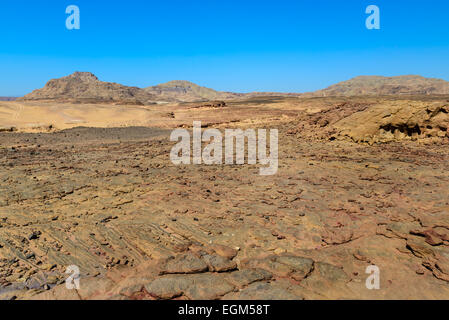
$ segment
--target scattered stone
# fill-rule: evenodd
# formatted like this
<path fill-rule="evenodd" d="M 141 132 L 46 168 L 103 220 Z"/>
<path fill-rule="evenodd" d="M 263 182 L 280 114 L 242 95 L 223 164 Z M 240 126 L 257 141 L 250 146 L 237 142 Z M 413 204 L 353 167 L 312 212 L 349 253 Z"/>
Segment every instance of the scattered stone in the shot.
<path fill-rule="evenodd" d="M 33 240 L 38 239 L 41 234 L 41 232 L 39 231 L 34 231 L 34 232 L 28 235 L 28 240 Z"/>
<path fill-rule="evenodd" d="M 225 272 L 234 270 L 237 268 L 237 264 L 235 262 L 221 256 L 205 254 L 202 257 L 207 264 L 209 268 L 209 271 L 214 272 Z"/>
<path fill-rule="evenodd" d="M 252 284 L 251 284 L 246 288 L 238 292 L 229 294 L 223 297 L 226 300 L 303 300 L 304 298 L 289 291 L 285 288 L 276 284 L 276 282 L 268 283 L 261 283 L 257 282 Z"/>
<path fill-rule="evenodd" d="M 261 269 L 246 269 L 230 273 L 227 277 L 227 281 L 231 283 L 240 289 L 254 282 L 259 281 L 267 280 L 271 279 L 272 275 L 271 273 L 265 270 Z"/>
<path fill-rule="evenodd" d="M 208 266 L 205 261 L 191 253 L 187 253 L 176 256 L 178 257 L 168 259 L 162 264 L 160 274 L 184 274 L 197 273 L 204 272 L 208 270 Z"/>
<path fill-rule="evenodd" d="M 232 260 L 237 254 L 240 249 L 241 248 L 236 248 L 234 249 L 227 246 L 216 244 L 214 244 L 209 247 L 213 250 L 219 255 L 230 260 Z"/>

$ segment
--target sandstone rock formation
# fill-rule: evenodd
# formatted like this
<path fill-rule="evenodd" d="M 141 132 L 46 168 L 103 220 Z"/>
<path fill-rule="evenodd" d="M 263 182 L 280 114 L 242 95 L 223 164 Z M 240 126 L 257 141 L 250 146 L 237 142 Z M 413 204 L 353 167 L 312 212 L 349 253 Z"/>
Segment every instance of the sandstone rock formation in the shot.
<path fill-rule="evenodd" d="M 434 103 L 417 102 L 389 103 L 382 103 L 371 107 L 361 112 L 356 113 L 335 123 L 334 128 L 336 128 L 339 136 L 344 136 L 349 137 L 356 142 L 366 142 L 370 143 L 406 140 L 417 140 L 440 141 L 444 139 L 449 139 L 449 103 L 434 102 Z"/>
<path fill-rule="evenodd" d="M 299 123 L 297 128 L 291 130 L 290 134 L 297 134 L 301 133 L 301 137 L 319 138 L 326 140 L 349 140 L 353 142 L 370 144 L 406 141 L 416 141 L 420 143 L 449 143 L 449 102 L 444 98 L 439 99 L 411 98 L 404 99 L 392 98 L 379 98 L 355 97 L 339 103 L 335 98 L 323 98 L 326 102 L 334 101 L 320 110 L 309 114 Z M 304 103 L 308 101 L 318 101 L 305 99 Z"/>
<path fill-rule="evenodd" d="M 105 128 L 87 127 L 25 133 L 20 130 L 0 133 L 0 299 L 367 299 L 449 299 L 449 173 L 447 166 L 449 154 L 448 119 L 449 103 L 447 97 L 423 95 L 419 97 L 262 97 L 226 102 L 227 108 L 190 108 L 191 104 L 168 104 L 163 107 L 124 106 L 126 113 L 152 120 L 137 128 L 127 125 L 131 119 L 119 123 L 117 110 L 102 124 Z M 169 141 L 170 131 L 179 127 L 191 128 L 192 120 L 202 120 L 205 125 L 222 130 L 228 128 L 275 128 L 279 130 L 279 170 L 275 176 L 258 176 L 258 165 L 175 165 L 169 160 L 173 142 Z M 0 112 L 11 118 L 21 119 L 38 107 L 60 115 L 82 117 L 78 109 L 85 108 L 96 114 L 110 105 L 42 105 L 33 102 L 2 102 Z M 78 290 L 68 290 L 65 285 L 67 266 L 79 266 L 81 285 Z M 368 290 L 366 268 L 373 265 L 380 269 L 380 290 Z M 78 81 L 96 84 L 98 80 L 87 74 Z M 91 124 L 90 115 L 85 115 L 86 124 Z"/>
<path fill-rule="evenodd" d="M 257 165 L 227 166 L 188 165 L 176 166 L 168 160 L 172 144 L 167 141 L 170 131 L 151 128 L 80 128 L 48 133 L 0 132 L 0 299 L 447 299 L 449 295 L 449 243 L 448 144 L 423 145 L 406 139 L 398 143 L 366 145 L 344 140 L 317 139 L 306 135 L 309 131 L 321 132 L 352 110 L 367 111 L 376 104 L 356 101 L 339 102 L 313 99 L 304 101 L 293 113 L 294 105 L 278 103 L 266 108 L 271 113 L 258 113 L 253 105 L 232 105 L 232 111 L 243 120 L 242 112 L 262 127 L 279 128 L 279 172 L 274 176 L 266 177 L 258 175 Z M 68 290 L 65 285 L 66 270 L 69 265 L 78 265 L 81 272 L 80 290 Z M 365 285 L 367 267 L 374 264 L 380 268 L 380 290 L 369 290 Z M 245 121 L 228 123 L 228 117 L 216 117 L 224 127 L 252 128 L 255 122 Z M 302 113 L 302 106 L 313 107 L 315 103 L 329 109 L 337 109 L 338 113 Z M 290 134 L 303 121 L 307 130 Z M 221 109 L 202 110 L 216 115 Z M 200 110 L 191 110 L 197 119 Z"/>

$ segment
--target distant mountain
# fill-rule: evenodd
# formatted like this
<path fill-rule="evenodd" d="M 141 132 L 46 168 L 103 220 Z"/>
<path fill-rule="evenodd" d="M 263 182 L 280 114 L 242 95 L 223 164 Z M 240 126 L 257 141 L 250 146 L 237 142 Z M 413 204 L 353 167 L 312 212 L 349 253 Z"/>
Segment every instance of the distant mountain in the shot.
<path fill-rule="evenodd" d="M 242 96 L 242 94 L 216 91 L 212 89 L 200 86 L 192 82 L 180 80 L 176 80 L 154 86 L 148 87 L 144 89 L 146 92 L 158 97 L 159 100 L 172 101 L 192 102 L 201 101 L 234 99 Z"/>
<path fill-rule="evenodd" d="M 416 75 L 408 75 L 404 76 L 387 77 L 379 76 L 361 76 L 335 84 L 325 89 L 305 94 L 305 96 L 347 96 L 370 95 L 412 95 L 449 94 L 449 82 L 441 79 L 427 78 Z"/>
<path fill-rule="evenodd" d="M 291 97 L 316 97 L 339 96 L 382 95 L 449 95 L 449 82 L 442 80 L 413 75 L 392 77 L 374 76 L 361 76 L 335 84 L 325 89 L 303 94 L 297 93 L 286 93 L 264 92 L 241 93 L 223 92 L 200 86 L 191 82 L 176 80 L 143 89 L 136 87 L 125 86 L 120 84 L 100 81 L 96 76 L 88 72 L 76 72 L 71 75 L 57 79 L 50 80 L 42 89 L 35 90 L 31 93 L 16 100 L 44 100 L 79 103 L 104 103 L 127 104 L 150 104 L 168 102 L 198 102 L 216 100 L 248 99 L 268 96 Z M 14 100 L 14 98 L 0 98 L 0 100 Z"/>
<path fill-rule="evenodd" d="M 87 72 L 76 72 L 71 75 L 57 79 L 50 80 L 42 89 L 35 90 L 31 93 L 17 100 L 52 100 L 69 102 L 90 103 L 107 103 L 130 104 L 145 104 L 150 103 L 156 98 L 140 88 L 134 87 L 130 87 L 115 83 L 104 82 L 100 81 L 94 74 Z"/>
<path fill-rule="evenodd" d="M 16 97 L 0 97 L 0 101 L 13 101 L 17 99 Z"/>

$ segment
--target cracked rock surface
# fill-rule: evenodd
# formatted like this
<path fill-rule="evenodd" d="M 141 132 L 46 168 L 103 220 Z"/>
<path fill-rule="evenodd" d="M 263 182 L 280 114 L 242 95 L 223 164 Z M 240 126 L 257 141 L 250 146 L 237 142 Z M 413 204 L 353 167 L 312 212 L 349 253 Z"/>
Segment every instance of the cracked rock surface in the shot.
<path fill-rule="evenodd" d="M 254 110 L 265 110 L 251 121 L 229 121 L 225 116 L 213 126 L 217 128 L 279 128 L 279 170 L 275 176 L 259 176 L 258 165 L 173 165 L 168 157 L 173 143 L 169 141 L 170 130 L 137 127 L 100 129 L 79 128 L 49 133 L 0 132 L 0 299 L 449 299 L 449 148 L 445 137 L 431 143 L 409 140 L 369 145 L 343 140 L 322 139 L 327 124 L 317 119 L 318 112 L 304 111 L 302 103 L 308 108 L 330 110 L 332 105 L 340 105 L 342 101 L 314 100 L 303 102 L 283 100 L 239 105 L 228 103 L 227 109 L 249 114 Z M 329 119 L 344 119 L 369 107 L 349 100 L 350 109 L 336 107 Z M 76 265 L 80 270 L 80 289 L 68 290 L 65 285 L 67 266 Z M 369 290 L 366 286 L 366 267 L 377 265 L 380 271 L 380 290 Z"/>

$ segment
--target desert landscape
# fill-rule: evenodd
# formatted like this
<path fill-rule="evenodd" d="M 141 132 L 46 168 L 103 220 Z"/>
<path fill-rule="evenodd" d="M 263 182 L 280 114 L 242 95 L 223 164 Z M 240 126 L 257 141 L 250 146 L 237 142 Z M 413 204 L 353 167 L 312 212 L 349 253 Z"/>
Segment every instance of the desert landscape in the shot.
<path fill-rule="evenodd" d="M 46 86 L 20 98 L 0 98 L 0 300 L 181 299 L 291 300 L 314 299 L 449 299 L 449 83 L 443 80 L 412 76 L 384 77 L 358 77 L 315 92 L 289 94 L 268 92 L 241 93 L 219 92 L 183 80 L 141 88 L 100 81 L 93 73 L 76 72 L 68 76 L 48 81 Z M 193 121 L 201 121 L 204 127 L 223 130 L 231 128 L 279 129 L 279 168 L 275 176 L 258 175 L 258 165 L 174 165 L 170 160 L 170 133 L 177 128 L 191 129 Z M 366 286 L 366 267 L 376 265 L 380 271 L 380 289 L 371 291 Z M 70 290 L 66 288 L 67 268 L 73 265 L 80 268 L 80 289 Z"/>

